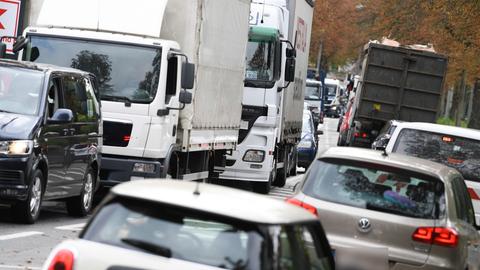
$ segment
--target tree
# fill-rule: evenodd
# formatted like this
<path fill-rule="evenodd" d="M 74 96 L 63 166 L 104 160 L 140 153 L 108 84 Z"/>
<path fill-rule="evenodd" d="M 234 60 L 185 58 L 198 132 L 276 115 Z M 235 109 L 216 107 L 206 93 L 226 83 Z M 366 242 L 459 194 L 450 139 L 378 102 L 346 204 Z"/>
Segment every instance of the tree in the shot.
<path fill-rule="evenodd" d="M 112 64 L 108 56 L 109 55 L 97 54 L 88 50 L 84 50 L 79 53 L 71 61 L 71 67 L 74 68 L 89 72 L 95 75 L 97 79 L 99 91 L 106 94 L 113 91 L 112 85 L 110 84 L 111 78 Z"/>

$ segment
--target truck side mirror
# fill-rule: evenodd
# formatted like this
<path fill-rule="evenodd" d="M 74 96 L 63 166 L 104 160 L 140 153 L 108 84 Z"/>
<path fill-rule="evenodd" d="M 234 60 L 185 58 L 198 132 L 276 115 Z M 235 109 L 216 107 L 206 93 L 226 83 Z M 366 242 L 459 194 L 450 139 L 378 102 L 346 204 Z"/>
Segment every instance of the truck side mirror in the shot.
<path fill-rule="evenodd" d="M 287 82 L 293 82 L 295 78 L 295 69 L 296 63 L 295 58 L 287 58 L 286 61 L 285 72 L 285 76 L 284 80 Z"/>
<path fill-rule="evenodd" d="M 286 57 L 289 58 L 295 58 L 296 56 L 296 50 L 293 48 L 287 48 L 286 51 Z"/>
<path fill-rule="evenodd" d="M 6 44 L 2 43 L 0 43 L 0 57 L 1 59 L 5 58 L 6 54 Z"/>
<path fill-rule="evenodd" d="M 25 48 L 28 43 L 28 39 L 22 36 L 20 36 L 16 38 L 16 40 L 13 45 L 13 52 L 16 53 Z"/>
<path fill-rule="evenodd" d="M 192 93 L 185 90 L 181 90 L 179 94 L 179 102 L 185 104 L 191 104 L 192 102 Z"/>
<path fill-rule="evenodd" d="M 182 64 L 182 71 L 181 88 L 184 89 L 193 89 L 194 85 L 195 71 L 195 65 L 187 62 Z"/>

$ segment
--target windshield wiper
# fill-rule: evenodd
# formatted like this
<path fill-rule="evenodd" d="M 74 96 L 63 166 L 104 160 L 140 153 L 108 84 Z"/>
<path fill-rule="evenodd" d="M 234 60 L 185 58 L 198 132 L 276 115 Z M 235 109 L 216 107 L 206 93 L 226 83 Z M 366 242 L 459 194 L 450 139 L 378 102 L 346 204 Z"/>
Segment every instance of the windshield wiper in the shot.
<path fill-rule="evenodd" d="M 142 240 L 136 239 L 126 238 L 122 238 L 121 241 L 131 246 L 136 247 L 145 251 L 149 252 L 153 254 L 158 255 L 165 257 L 170 258 L 172 257 L 172 253 L 171 249 L 151 243 Z"/>
<path fill-rule="evenodd" d="M 126 103 L 124 104 L 131 104 L 132 102 L 133 101 L 124 96 L 120 96 L 106 95 L 101 95 L 101 99 L 112 101 L 122 101 Z"/>

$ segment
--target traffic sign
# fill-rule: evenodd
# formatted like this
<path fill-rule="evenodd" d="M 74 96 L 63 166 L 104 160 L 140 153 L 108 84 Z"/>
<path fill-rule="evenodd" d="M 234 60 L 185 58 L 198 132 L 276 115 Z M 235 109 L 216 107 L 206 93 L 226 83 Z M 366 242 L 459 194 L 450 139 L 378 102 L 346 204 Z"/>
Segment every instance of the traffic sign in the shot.
<path fill-rule="evenodd" d="M 20 19 L 21 4 L 21 0 L 0 0 L 0 37 L 16 37 L 18 34 L 18 30 Z M 10 38 L 4 38 L 3 41 L 7 46 L 7 53 L 13 54 L 12 47 L 13 47 L 14 39 Z"/>

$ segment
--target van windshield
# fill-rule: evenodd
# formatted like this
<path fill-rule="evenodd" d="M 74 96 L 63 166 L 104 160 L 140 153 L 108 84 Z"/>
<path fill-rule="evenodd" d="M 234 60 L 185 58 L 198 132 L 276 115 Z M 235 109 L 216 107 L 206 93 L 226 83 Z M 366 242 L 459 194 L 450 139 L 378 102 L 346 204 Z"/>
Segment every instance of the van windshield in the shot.
<path fill-rule="evenodd" d="M 30 38 L 31 43 L 24 56 L 24 60 L 27 60 L 32 48 L 36 47 L 39 51 L 39 57 L 34 61 L 42 63 L 47 63 L 60 66 L 76 68 L 82 70 L 93 73 L 97 78 L 100 95 L 102 100 L 117 101 L 129 101 L 135 103 L 151 103 L 155 97 L 157 91 L 160 71 L 161 57 L 161 49 L 157 48 L 127 45 L 81 39 L 71 39 L 31 35 Z"/>
<path fill-rule="evenodd" d="M 42 87 L 44 79 L 44 74 L 40 71 L 14 67 L 0 66 L 0 112 L 14 113 L 28 115 L 37 115 L 39 110 L 42 92 Z"/>
<path fill-rule="evenodd" d="M 440 180 L 428 176 L 378 164 L 332 159 L 327 160 L 317 160 L 312 166 L 306 177 L 305 184 L 302 189 L 305 194 L 318 199 L 340 204 L 381 212 L 416 218 L 429 219 L 437 219 L 445 208 L 444 185 Z"/>
<path fill-rule="evenodd" d="M 480 182 L 480 140 L 469 139 L 450 135 L 410 129 L 402 129 L 395 144 L 393 152 L 404 154 L 430 160 L 457 169 L 463 176 L 467 180 Z"/>
<path fill-rule="evenodd" d="M 305 89 L 305 100 L 320 100 L 320 88 L 316 86 L 311 86 L 307 85 Z"/>

